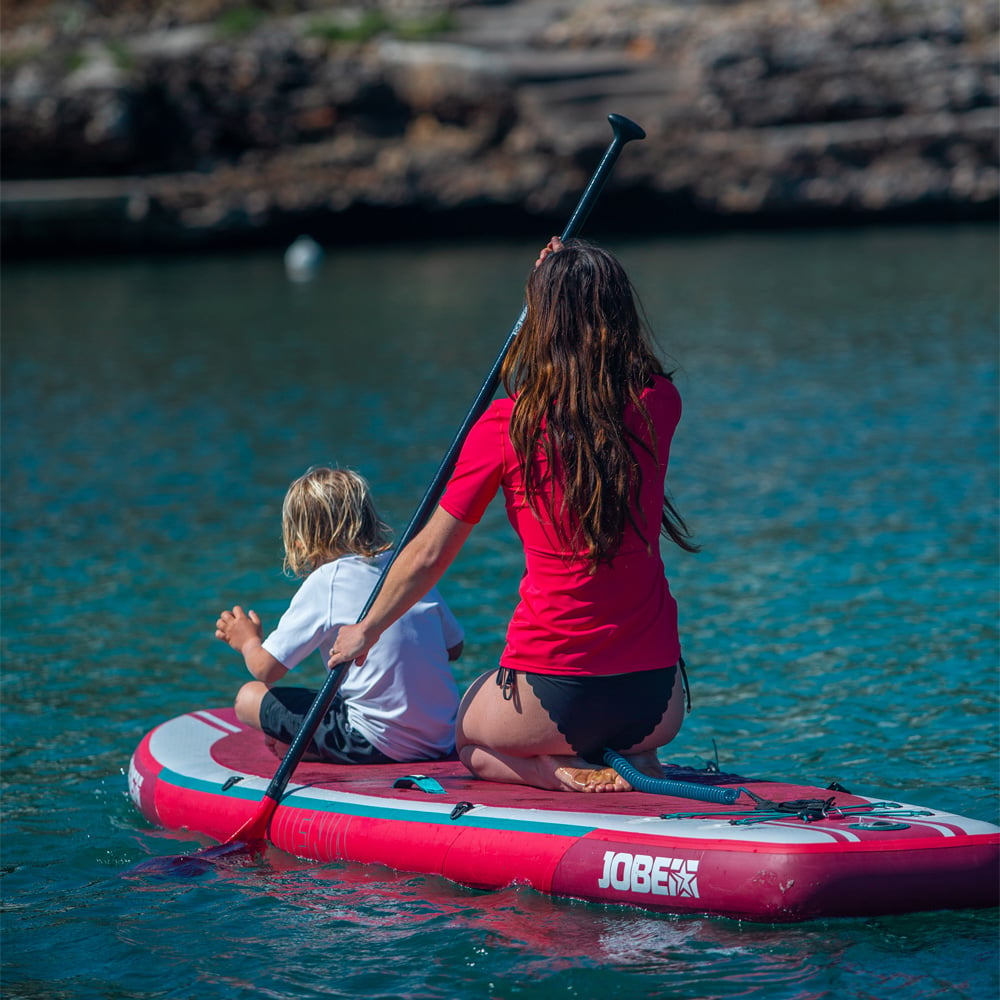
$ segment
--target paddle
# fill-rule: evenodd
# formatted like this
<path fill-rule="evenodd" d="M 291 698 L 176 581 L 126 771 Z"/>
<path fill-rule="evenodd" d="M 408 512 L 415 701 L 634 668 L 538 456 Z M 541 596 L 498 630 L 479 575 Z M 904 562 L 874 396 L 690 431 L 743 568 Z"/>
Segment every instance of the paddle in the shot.
<path fill-rule="evenodd" d="M 267 788 L 257 812 L 223 844 L 181 859 L 184 865 L 197 864 L 199 856 L 216 857 L 266 839 L 267 827 L 291 777 L 324 715 L 328 710 L 349 666 L 344 664 L 331 670 Z M 489 405 L 499 384 L 502 364 L 525 319 L 525 306 L 512 328 L 489 373 L 418 507 L 398 542 L 393 555 L 384 568 L 358 619 L 362 620 L 371 608 L 380 592 L 389 570 L 398 555 L 419 531 L 435 508 L 450 477 L 465 439 L 472 427 Z M 624 116 L 612 113 L 608 116 L 613 132 L 613 138 L 590 180 L 561 236 L 564 242 L 580 231 L 598 198 L 625 144 L 645 137 L 645 130 Z"/>

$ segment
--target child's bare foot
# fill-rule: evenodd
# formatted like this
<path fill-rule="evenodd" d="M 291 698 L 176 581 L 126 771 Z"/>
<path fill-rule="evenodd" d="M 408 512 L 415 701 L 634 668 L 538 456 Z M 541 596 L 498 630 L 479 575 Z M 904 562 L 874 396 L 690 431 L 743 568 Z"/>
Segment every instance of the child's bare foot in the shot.
<path fill-rule="evenodd" d="M 276 740 L 275 738 L 265 735 L 264 740 L 265 746 L 279 759 L 283 759 L 291 745 Z M 304 762 L 321 762 L 322 758 L 312 752 L 306 751 L 300 759 Z"/>

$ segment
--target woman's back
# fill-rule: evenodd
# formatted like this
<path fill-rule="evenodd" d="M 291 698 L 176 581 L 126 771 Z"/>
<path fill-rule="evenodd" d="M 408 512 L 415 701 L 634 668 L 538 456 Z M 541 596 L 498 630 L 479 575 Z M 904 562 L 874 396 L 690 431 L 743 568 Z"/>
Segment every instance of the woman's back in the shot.
<path fill-rule="evenodd" d="M 676 605 L 670 593 L 659 550 L 659 530 L 670 443 L 681 414 L 680 394 L 667 378 L 656 377 L 641 399 L 655 431 L 655 449 L 633 445 L 641 479 L 638 501 L 613 559 L 593 566 L 586 548 L 571 549 L 564 540 L 575 535 L 571 512 L 563 507 L 558 471 L 552 477 L 544 460 L 539 471 L 555 510 L 562 510 L 562 530 L 556 530 L 544 507 L 536 509 L 527 502 L 523 468 L 510 441 L 509 424 L 513 400 L 497 399 L 470 435 L 441 504 L 455 517 L 476 523 L 499 487 L 503 489 L 508 516 L 522 543 L 526 569 L 520 585 L 520 601 L 510 622 L 502 666 L 547 673 L 582 675 L 607 674 L 658 668 L 675 663 L 680 656 Z M 651 445 L 644 419 L 633 406 L 625 414 L 626 427 L 641 441 Z"/>

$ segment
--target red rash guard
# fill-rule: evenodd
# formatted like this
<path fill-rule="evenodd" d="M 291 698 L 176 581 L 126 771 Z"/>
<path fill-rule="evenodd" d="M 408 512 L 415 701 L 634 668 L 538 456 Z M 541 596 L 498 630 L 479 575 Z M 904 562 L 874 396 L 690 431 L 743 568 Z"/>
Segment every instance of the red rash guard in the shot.
<path fill-rule="evenodd" d="M 520 601 L 509 624 L 501 666 L 538 673 L 580 676 L 625 673 L 673 666 L 680 657 L 676 604 L 669 590 L 659 549 L 659 531 L 670 444 L 681 414 L 681 399 L 671 380 L 657 376 L 642 397 L 656 432 L 656 456 L 633 444 L 643 474 L 639 508 L 633 515 L 643 534 L 628 524 L 620 548 L 611 565 L 601 565 L 592 575 L 585 554 L 565 552 L 544 517 L 537 516 L 525 501 L 522 472 L 508 434 L 513 402 L 507 398 L 495 400 L 469 433 L 440 504 L 449 514 L 465 522 L 477 524 L 499 487 L 503 488 L 509 520 L 521 540 L 525 555 L 525 572 L 519 588 Z M 649 441 L 644 421 L 633 406 L 626 414 L 626 426 L 642 440 Z"/>

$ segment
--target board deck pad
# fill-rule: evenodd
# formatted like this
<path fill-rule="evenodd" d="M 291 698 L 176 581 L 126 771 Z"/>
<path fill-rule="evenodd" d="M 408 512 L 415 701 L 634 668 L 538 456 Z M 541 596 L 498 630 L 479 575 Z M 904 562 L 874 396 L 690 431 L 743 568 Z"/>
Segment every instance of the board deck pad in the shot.
<path fill-rule="evenodd" d="M 518 785 L 482 781 L 472 776 L 455 756 L 441 760 L 399 764 L 340 765 L 305 762 L 298 764 L 293 776 L 293 784 L 347 791 L 384 798 L 411 799 L 416 795 L 440 794 L 445 802 L 473 801 L 512 808 L 544 808 L 591 813 L 597 808 L 602 813 L 624 815 L 676 812 L 743 813 L 754 808 L 754 801 L 745 795 L 731 805 L 700 802 L 685 797 L 638 792 L 622 793 L 588 793 L 553 791 Z M 747 778 L 741 775 L 665 764 L 663 777 L 697 785 L 738 787 L 748 786 L 759 796 L 777 801 L 835 798 L 837 807 L 866 805 L 869 800 L 843 792 L 837 793 L 813 786 Z M 227 737 L 213 746 L 212 757 L 221 767 L 270 779 L 280 761 L 265 745 L 260 732 L 245 730 Z M 396 786 L 396 782 L 413 775 L 431 778 L 443 789 L 443 793 L 422 792 L 418 785 Z"/>

